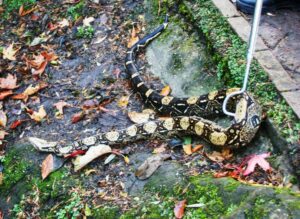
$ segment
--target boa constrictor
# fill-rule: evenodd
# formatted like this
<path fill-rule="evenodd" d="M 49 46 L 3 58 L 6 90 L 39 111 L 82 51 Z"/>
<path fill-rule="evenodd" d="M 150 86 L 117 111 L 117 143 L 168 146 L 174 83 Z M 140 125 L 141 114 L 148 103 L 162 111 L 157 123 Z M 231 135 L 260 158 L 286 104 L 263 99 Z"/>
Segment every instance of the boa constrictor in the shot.
<path fill-rule="evenodd" d="M 232 97 L 228 105 L 228 109 L 235 110 L 235 117 L 229 127 L 223 127 L 205 118 L 209 117 L 222 115 L 222 105 L 224 100 L 227 95 L 235 91 L 239 90 L 239 88 L 233 88 L 216 91 L 211 92 L 205 95 L 197 96 L 193 96 L 186 98 L 178 98 L 170 95 L 164 96 L 146 86 L 141 77 L 138 68 L 135 63 L 136 53 L 142 48 L 146 47 L 148 43 L 160 35 L 167 26 L 167 21 L 166 21 L 151 33 L 140 40 L 127 51 L 125 65 L 133 86 L 137 93 L 141 96 L 145 103 L 150 105 L 160 113 L 165 114 L 169 114 L 171 117 L 164 120 L 157 120 L 151 121 L 141 124 L 134 124 L 122 130 L 113 130 L 105 133 L 101 133 L 81 140 L 72 142 L 68 145 L 64 145 L 53 142 L 45 143 L 41 143 L 41 139 L 33 138 L 30 140 L 39 151 L 53 152 L 59 155 L 66 155 L 78 150 L 86 150 L 91 146 L 99 144 L 106 144 L 110 145 L 124 143 L 141 139 L 146 139 L 172 135 L 182 133 L 193 134 L 202 138 L 213 145 L 232 148 L 235 148 L 247 145 L 251 141 L 258 129 L 261 121 L 261 109 L 251 95 L 246 92 L 238 96 Z"/>

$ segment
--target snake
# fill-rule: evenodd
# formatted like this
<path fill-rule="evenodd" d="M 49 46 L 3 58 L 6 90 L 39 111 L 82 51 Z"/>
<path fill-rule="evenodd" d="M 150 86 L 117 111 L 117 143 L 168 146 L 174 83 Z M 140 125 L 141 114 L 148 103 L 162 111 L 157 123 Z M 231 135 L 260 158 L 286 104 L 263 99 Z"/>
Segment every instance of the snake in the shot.
<path fill-rule="evenodd" d="M 224 127 L 209 119 L 215 117 L 224 116 L 222 109 L 222 105 L 227 95 L 240 90 L 240 88 L 231 88 L 214 91 L 208 93 L 200 96 L 192 96 L 184 98 L 175 97 L 170 94 L 165 96 L 147 86 L 143 80 L 141 72 L 136 63 L 137 55 L 141 50 L 146 48 L 148 44 L 160 35 L 168 26 L 167 17 L 164 22 L 150 33 L 141 39 L 128 49 L 126 53 L 125 64 L 126 70 L 135 91 L 141 98 L 145 104 L 153 107 L 158 113 L 170 115 L 164 119 L 151 120 L 140 124 L 134 124 L 119 130 L 111 130 L 107 132 L 98 134 L 68 143 L 44 142 L 37 138 L 31 138 L 34 147 L 40 151 L 51 152 L 61 156 L 65 156 L 79 150 L 87 150 L 92 146 L 100 144 L 112 145 L 117 144 L 123 144 L 143 139 L 166 138 L 174 135 L 185 134 L 198 136 L 214 146 L 223 147 L 234 149 L 248 145 L 255 135 L 260 126 L 262 113 L 261 108 L 250 93 L 246 92 L 231 98 L 227 106 L 229 110 L 235 111 L 235 115 L 230 125 Z"/>

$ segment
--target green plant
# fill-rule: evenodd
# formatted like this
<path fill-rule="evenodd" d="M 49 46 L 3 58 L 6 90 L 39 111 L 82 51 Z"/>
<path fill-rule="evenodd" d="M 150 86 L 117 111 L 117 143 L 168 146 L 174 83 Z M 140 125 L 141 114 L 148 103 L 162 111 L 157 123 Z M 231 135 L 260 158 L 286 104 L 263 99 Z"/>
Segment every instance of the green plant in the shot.
<path fill-rule="evenodd" d="M 25 8 L 26 9 L 32 7 L 32 5 L 37 1 L 35 0 L 4 0 L 3 3 L 4 9 L 5 9 L 3 17 L 6 18 L 8 18 L 11 12 L 16 11 L 18 11 L 22 4 Z"/>
<path fill-rule="evenodd" d="M 84 1 L 81 1 L 75 5 L 70 7 L 67 9 L 67 13 L 73 20 L 77 20 L 81 15 L 83 12 L 83 8 L 84 10 L 85 5 Z"/>
<path fill-rule="evenodd" d="M 77 30 L 77 37 L 82 38 L 86 38 L 91 39 L 93 37 L 94 33 L 94 28 L 91 26 L 80 26 L 82 27 L 78 27 Z"/>
<path fill-rule="evenodd" d="M 65 202 L 69 204 L 67 204 L 62 208 L 57 211 L 55 215 L 58 219 L 70 218 L 74 219 L 78 218 L 79 215 L 80 217 L 81 211 L 84 207 L 84 206 L 80 197 L 78 193 L 76 192 L 75 192 L 71 194 L 71 198 L 67 201 Z"/>

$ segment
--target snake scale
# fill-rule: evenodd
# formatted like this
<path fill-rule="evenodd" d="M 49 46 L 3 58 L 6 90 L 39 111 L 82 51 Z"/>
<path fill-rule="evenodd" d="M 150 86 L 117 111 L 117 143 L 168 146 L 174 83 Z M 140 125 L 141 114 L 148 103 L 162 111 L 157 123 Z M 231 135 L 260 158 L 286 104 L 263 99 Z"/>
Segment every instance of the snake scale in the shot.
<path fill-rule="evenodd" d="M 102 133 L 76 141 L 66 145 L 51 143 L 41 145 L 36 141 L 32 144 L 40 151 L 52 152 L 58 155 L 67 155 L 77 150 L 86 150 L 91 146 L 99 144 L 106 144 L 110 145 L 124 143 L 134 141 L 141 139 L 146 139 L 172 135 L 182 133 L 195 135 L 204 139 L 208 142 L 214 145 L 223 147 L 236 148 L 247 145 L 252 139 L 257 131 L 261 122 L 261 110 L 258 104 L 249 93 L 245 92 L 241 95 L 232 97 L 227 108 L 235 112 L 235 117 L 229 127 L 223 127 L 207 119 L 207 117 L 219 116 L 223 114 L 222 109 L 222 104 L 226 96 L 235 91 L 239 90 L 239 88 L 224 89 L 199 96 L 193 96 L 186 98 L 178 98 L 170 95 L 166 96 L 162 96 L 156 91 L 151 89 L 145 84 L 135 63 L 136 56 L 140 49 L 146 47 L 150 42 L 161 34 L 168 24 L 166 19 L 164 23 L 157 28 L 151 33 L 140 40 L 136 43 L 127 51 L 125 63 L 126 68 L 134 89 L 142 98 L 144 102 L 152 107 L 162 114 L 168 114 L 172 116 L 164 120 L 155 120 L 140 124 L 135 124 L 121 130 L 114 130 L 104 133 Z"/>

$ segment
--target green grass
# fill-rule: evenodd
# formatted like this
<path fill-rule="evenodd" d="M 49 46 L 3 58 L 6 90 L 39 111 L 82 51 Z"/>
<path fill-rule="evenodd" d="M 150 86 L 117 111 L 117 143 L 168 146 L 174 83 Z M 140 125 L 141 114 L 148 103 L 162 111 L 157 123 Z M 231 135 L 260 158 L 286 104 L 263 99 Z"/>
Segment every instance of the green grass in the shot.
<path fill-rule="evenodd" d="M 27 9 L 33 6 L 36 2 L 36 0 L 3 0 L 3 7 L 5 11 L 3 17 L 7 19 L 11 14 L 12 12 L 14 13 L 18 13 L 19 9 L 21 6 L 22 5 Z"/>

